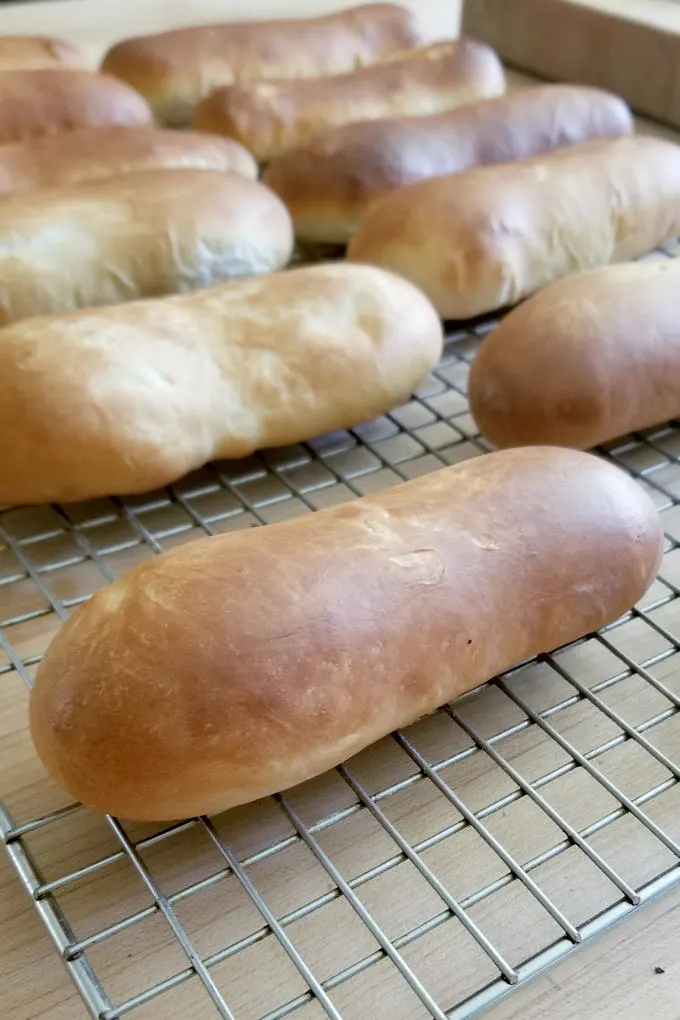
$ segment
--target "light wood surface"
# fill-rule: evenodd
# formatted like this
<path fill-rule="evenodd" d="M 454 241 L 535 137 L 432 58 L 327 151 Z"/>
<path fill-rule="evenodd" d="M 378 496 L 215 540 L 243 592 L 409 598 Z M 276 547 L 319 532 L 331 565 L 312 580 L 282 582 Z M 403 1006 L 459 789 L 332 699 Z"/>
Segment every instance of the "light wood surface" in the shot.
<path fill-rule="evenodd" d="M 490 1020 L 589 1020 L 640 1020 L 643 1016 L 655 1020 L 674 1020 L 679 1016 L 680 970 L 677 948 L 680 931 L 680 889 L 641 910 L 636 917 L 602 936 L 590 946 L 509 998 L 489 1013 Z"/>
<path fill-rule="evenodd" d="M 638 112 L 680 128 L 680 89 L 678 85 L 678 67 L 680 63 L 680 4 L 662 0 L 512 0 L 466 0 L 463 28 L 466 32 L 487 42 L 498 51 L 503 60 L 526 71 L 564 81 L 577 80 L 621 94 Z"/>
<path fill-rule="evenodd" d="M 679 889 L 641 910 L 488 1012 L 492 1020 L 630 1020 L 643 1016 L 674 1020 L 680 1015 L 680 966 L 676 949 L 680 923 Z M 91 959 L 115 1003 L 186 966 L 173 937 L 151 905 L 150 895 L 126 862 L 116 857 L 107 867 L 64 886 L 56 895 L 81 939 L 139 910 L 140 922 L 90 950 Z M 450 826 L 453 833 L 420 853 L 430 868 L 463 901 L 482 885 L 501 879 L 507 869 L 470 828 L 456 830 L 460 815 L 431 783 L 415 779 L 415 764 L 391 741 L 384 741 L 350 763 L 353 775 L 373 793 L 403 779 L 405 787 L 380 803 L 388 817 L 414 846 Z M 256 3 L 215 1 L 119 0 L 118 7 L 93 0 L 52 0 L 0 9 L 0 30 L 55 32 L 85 45 L 94 64 L 108 44 L 123 35 L 218 18 L 308 13 L 311 0 L 260 0 Z M 16 875 L 0 851 L 0 1017 L 15 1020 L 81 1020 L 88 1015 Z M 18 824 L 66 805 L 35 757 L 26 729 L 27 688 L 15 672 L 0 673 L 0 796 Z M 271 936 L 212 969 L 238 1019 L 258 1016 L 304 989 L 303 982 Z M 53 598 L 78 601 L 105 583 L 105 576 L 52 511 L 41 509 L 16 517 L 17 538 L 54 533 L 28 547 L 31 564 L 52 567 L 45 576 Z M 497 973 L 452 919 L 403 949 L 404 957 L 442 1001 L 453 1001 Z M 175 903 L 178 917 L 204 957 L 262 926 L 262 920 L 232 875 Z M 286 928 L 321 980 L 375 950 L 377 942 L 340 898 Z M 26 841 L 49 882 L 121 850 L 104 820 L 82 809 L 27 836 Z M 515 881 L 469 909 L 472 917 L 515 964 L 557 935 L 554 921 L 533 909 L 530 895 Z M 249 874 L 277 918 L 331 892 L 332 882 L 299 840 L 249 867 Z M 411 864 L 407 862 L 361 885 L 361 898 L 391 939 L 437 913 L 437 897 Z M 342 1015 L 389 1020 L 419 1020 L 424 1011 L 391 968 L 380 963 L 337 988 L 332 997 Z M 536 868 L 535 876 L 557 904 L 579 922 L 613 902 L 618 894 L 581 854 L 569 851 Z M 143 858 L 168 895 L 220 872 L 225 865 L 203 830 L 195 826 L 143 850 Z M 395 855 L 395 845 L 365 810 L 319 832 L 318 841 L 346 878 L 355 877 Z M 27 660 L 43 651 L 59 623 L 34 579 L 18 577 L 0 588 L 0 618 L 23 617 L 11 630 L 13 648 Z M 622 818 L 591 838 L 598 851 L 637 884 L 673 864 L 672 854 Z M 560 841 L 560 831 L 524 796 L 489 816 L 488 828 L 521 862 Z M 311 504 L 319 507 L 399 480 L 395 467 L 364 474 L 366 451 L 350 449 L 336 453 L 348 483 L 325 488 L 318 462 L 293 465 L 286 476 L 306 480 Z M 292 826 L 271 801 L 224 815 L 217 826 L 241 860 L 292 834 Z M 616 804 L 581 768 L 550 783 L 550 801 L 577 829 L 590 825 Z M 614 644 L 637 661 L 658 659 L 651 670 L 674 694 L 680 695 L 680 656 L 651 628 L 634 619 L 611 633 Z M 443 772 L 473 812 L 512 793 L 509 777 L 479 754 L 465 757 Z M 530 781 L 562 766 L 567 758 L 547 735 L 532 725 L 502 739 L 497 749 Z M 608 776 L 632 797 L 665 780 L 665 770 L 629 740 L 603 753 L 600 760 Z M 128 520 L 103 516 L 88 532 L 115 575 L 153 553 Z M 305 823 L 349 809 L 355 800 L 347 784 L 333 773 L 292 792 L 289 799 Z M 131 1013 L 132 1020 L 208 1020 L 212 1008 L 195 978 Z M 492 686 L 461 703 L 461 718 L 486 735 L 519 725 L 525 717 L 505 694 Z M 667 700 L 634 675 L 601 694 L 608 706 L 634 726 L 664 710 Z M 613 738 L 618 729 L 587 701 L 562 710 L 554 725 L 580 749 L 593 749 Z M 135 514 L 163 548 L 201 534 L 183 507 L 160 500 Z M 470 747 L 470 739 L 442 715 L 413 726 L 408 735 L 430 762 Z M 622 671 L 621 660 L 592 640 L 565 653 L 561 663 L 588 687 Z M 546 665 L 528 667 L 513 683 L 535 713 L 575 692 Z M 251 499 L 269 521 L 307 510 L 300 499 L 280 499 L 269 475 L 246 481 Z M 669 491 L 680 491 L 680 466 L 642 443 L 621 456 L 635 470 L 653 470 Z M 455 34 L 460 8 L 450 0 L 412 0 L 432 38 Z M 676 838 L 680 838 L 680 799 L 673 787 L 654 801 L 649 813 Z M 667 590 L 659 581 L 644 603 L 673 633 L 680 636 L 680 599 L 657 604 Z M 462 434 L 470 428 L 461 396 L 432 384 L 431 407 L 448 408 Z M 680 716 L 674 715 L 655 728 L 655 741 L 672 757 L 679 745 Z M 215 531 L 247 526 L 254 521 L 248 510 L 214 520 Z M 680 558 L 674 548 L 665 558 L 662 576 L 680 585 Z M 379 438 L 386 459 L 400 463 L 402 437 Z M 669 532 L 676 528 L 677 508 L 655 490 Z M 16 570 L 16 558 L 0 547 L 0 581 Z M 465 368 L 464 352 L 443 369 L 449 379 L 460 380 Z M 223 492 L 199 497 L 204 517 L 211 499 L 224 510 L 228 496 Z M 433 467 L 430 454 L 412 460 L 412 473 Z M 317 1020 L 323 1012 L 311 1004 L 293 1016 Z M 314 12 L 343 6 L 335 0 L 315 0 Z M 451 458 L 475 452 L 465 443 L 451 446 Z M 138 839 L 154 830 L 133 824 L 127 831 Z M 415 404 L 402 413 L 417 416 L 424 408 Z"/>

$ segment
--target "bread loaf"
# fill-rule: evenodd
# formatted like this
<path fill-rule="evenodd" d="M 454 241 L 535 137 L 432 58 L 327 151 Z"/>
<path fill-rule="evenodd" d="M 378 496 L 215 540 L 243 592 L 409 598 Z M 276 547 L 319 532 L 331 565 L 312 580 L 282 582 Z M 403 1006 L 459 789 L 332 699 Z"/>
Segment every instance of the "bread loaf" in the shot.
<path fill-rule="evenodd" d="M 153 128 L 104 127 L 75 130 L 64 134 L 42 136 L 0 146 L 0 194 L 10 192 L 67 185 L 131 172 L 164 168 L 232 171 L 253 179 L 258 177 L 258 167 L 253 157 L 239 144 L 229 139 L 187 131 L 160 130 Z"/>
<path fill-rule="evenodd" d="M 147 97 L 162 122 L 177 126 L 190 123 L 196 104 L 212 90 L 235 82 L 272 78 L 314 78 L 327 74 L 338 74 L 371 64 L 418 45 L 422 40 L 413 14 L 401 5 L 389 3 L 370 3 L 319 17 L 255 21 L 178 29 L 154 35 L 129 39 L 116 44 L 105 56 L 102 68 L 131 84 Z"/>
<path fill-rule="evenodd" d="M 85 63 L 84 57 L 73 44 L 63 39 L 50 37 L 17 35 L 2 35 L 0 39 L 0 71 L 13 69 L 32 70 L 47 68 L 82 67 Z"/>
<path fill-rule="evenodd" d="M 370 267 L 330 264 L 298 269 L 186 295 L 19 323 L 0 332 L 0 505 L 76 500 L 107 494 L 147 491 L 170 483 L 216 457 L 244 457 L 257 449 L 296 443 L 330 431 L 360 424 L 404 401 L 441 356 L 442 326 L 428 301 L 407 282 Z"/>
<path fill-rule="evenodd" d="M 680 416 L 680 259 L 621 264 L 579 274 L 551 285 L 515 310 L 488 336 L 472 365 L 469 381 L 470 407 L 482 432 L 496 447 L 546 443 L 585 449 Z"/>
<path fill-rule="evenodd" d="M 546 85 L 517 90 L 496 98 L 485 99 L 427 117 L 390 118 L 349 124 L 316 136 L 310 142 L 271 161 L 262 179 L 282 197 L 292 215 L 297 236 L 303 241 L 344 244 L 353 236 L 370 203 L 390 191 L 429 178 L 465 171 L 480 165 L 519 160 L 547 150 L 598 138 L 632 133 L 633 119 L 625 102 L 610 93 L 582 86 Z"/>
<path fill-rule="evenodd" d="M 452 43 L 442 43 L 409 53 L 402 58 L 348 73 L 310 81 L 263 81 L 230 86 L 215 91 L 198 105 L 193 123 L 195 128 L 232 137 L 243 144 L 263 163 L 313 138 L 316 134 L 344 124 L 390 116 L 430 114 L 455 107 L 475 99 L 497 95 L 505 89 L 504 70 L 494 52 L 487 47 L 469 40 L 460 40 Z"/>
<path fill-rule="evenodd" d="M 60 69 L 25 70 L 0 70 L 0 145 L 41 135 L 53 134 L 71 129 L 116 125 L 125 126 L 147 125 L 152 123 L 152 113 L 146 101 L 128 85 L 112 77 L 84 70 Z"/>
<path fill-rule="evenodd" d="M 490 454 L 419 478 L 374 496 L 286 523 L 199 540 L 155 557 L 103 590 L 75 612 L 47 650 L 30 698 L 30 726 L 37 751 L 54 780 L 75 799 L 123 818 L 166 820 L 216 812 L 287 788 L 322 773 L 381 738 L 523 660 L 566 643 L 615 619 L 641 598 L 654 576 L 662 552 L 660 520 L 648 496 L 624 472 L 586 453 L 538 448 Z"/>
<path fill-rule="evenodd" d="M 513 304 L 556 279 L 581 270 L 633 259 L 680 234 L 680 146 L 655 137 L 634 136 L 612 140 L 592 141 L 513 164 L 501 164 L 415 184 L 382 197 L 370 208 L 348 248 L 348 258 L 393 270 L 416 283 L 429 295 L 444 318 L 463 319 L 487 313 Z"/>
<path fill-rule="evenodd" d="M 123 175 L 63 188 L 44 189 L 0 198 L 0 325 L 38 315 L 121 302 L 208 287 L 225 280 L 277 270 L 287 264 L 293 249 L 292 223 L 284 206 L 269 189 L 240 175 L 214 171 L 158 170 Z"/>

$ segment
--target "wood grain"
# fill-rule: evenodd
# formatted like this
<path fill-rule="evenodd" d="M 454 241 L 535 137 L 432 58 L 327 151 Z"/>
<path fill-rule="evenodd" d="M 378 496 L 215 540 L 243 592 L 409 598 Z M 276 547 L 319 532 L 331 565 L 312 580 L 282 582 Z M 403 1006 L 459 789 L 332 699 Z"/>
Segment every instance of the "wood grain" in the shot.
<path fill-rule="evenodd" d="M 674 1020 L 678 1014 L 678 998 L 680 986 L 680 963 L 677 952 L 678 931 L 680 927 L 680 889 L 640 910 L 637 916 L 603 935 L 593 944 L 517 993 L 488 1013 L 490 1020 L 543 1020 L 547 1015 L 553 1020 L 573 1020 L 577 1017 L 596 1017 L 600 1020 L 637 1020 L 643 1015 L 658 1020 Z M 656 972 L 658 966 L 664 973 Z"/>
<path fill-rule="evenodd" d="M 594 3 L 583 0 L 515 0 L 511 5 L 504 0 L 466 0 L 463 17 L 463 31 L 492 45 L 506 63 L 525 71 L 557 80 L 584 83 L 611 90 L 623 96 L 638 113 L 680 128 L 680 88 L 676 71 L 680 60 L 680 8 L 667 0 L 649 0 L 637 3 L 624 0 L 600 0 Z"/>

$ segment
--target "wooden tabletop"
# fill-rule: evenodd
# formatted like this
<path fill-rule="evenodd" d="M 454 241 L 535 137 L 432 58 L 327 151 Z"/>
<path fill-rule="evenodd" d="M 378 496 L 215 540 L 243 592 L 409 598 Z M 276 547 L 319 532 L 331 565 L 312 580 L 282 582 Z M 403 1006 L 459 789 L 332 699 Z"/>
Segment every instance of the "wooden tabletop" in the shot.
<path fill-rule="evenodd" d="M 680 957 L 676 949 L 680 930 L 680 888 L 646 906 L 489 1011 L 492 1020 L 583 1020 L 630 1020 L 646 1015 L 657 1020 L 676 1020 L 680 1013 Z M 315 13 L 347 5 L 335 0 L 233 0 L 225 5 L 225 0 L 121 0 L 115 5 L 93 0 L 51 0 L 10 6 L 0 9 L 0 32 L 55 32 L 85 46 L 94 66 L 106 46 L 122 36 L 187 24 L 236 17 Z M 0 1015 L 10 1020 L 78 1020 L 88 1015 L 14 870 L 0 852 Z M 33 817 L 58 806 L 58 797 L 35 757 L 26 730 L 26 688 L 15 674 L 0 675 L 0 797 L 18 817 Z M 70 822 L 68 841 L 53 847 L 55 860 L 72 868 L 107 851 L 109 835 L 90 820 Z M 449 37 L 457 32 L 461 5 L 450 0 L 411 0 L 431 38 Z M 168 945 L 150 933 L 148 943 L 121 953 L 111 974 L 124 991 L 130 973 L 146 966 L 144 950 L 149 949 L 149 968 L 155 963 L 151 955 L 167 952 Z M 202 1009 L 184 995 L 181 986 L 163 1014 L 165 1020 L 202 1020 Z M 46 617 L 25 632 L 25 654 L 39 654 L 54 630 L 54 618 Z M 117 900 L 129 898 L 127 909 L 136 909 L 137 902 L 122 878 L 106 907 L 115 917 Z M 83 576 L 83 569 L 68 575 L 69 591 L 92 590 L 93 578 Z M 74 902 L 74 911 L 85 919 L 90 909 L 91 888 L 85 885 Z M 183 867 L 201 869 L 200 853 L 186 855 Z M 381 770 L 383 749 L 373 753 L 372 768 Z M 263 807 L 261 827 L 274 825 Z M 130 549 L 122 566 L 133 564 L 135 552 Z M 314 787 L 308 798 L 318 800 L 322 787 Z M 160 1017 L 142 1010 L 133 1017 Z M 442 957 L 439 966 L 450 969 L 450 959 Z M 304 1020 L 318 1014 L 303 1010 Z M 653 4 L 656 18 L 663 5 Z M 422 812 L 424 805 L 413 803 L 412 807 Z M 210 915 L 209 900 L 202 907 Z M 407 900 L 409 885 L 402 887 Z M 236 985 L 242 976 L 232 975 Z"/>
<path fill-rule="evenodd" d="M 680 888 L 645 908 L 530 984 L 512 993 L 506 1001 L 488 1011 L 488 1020 L 607 1020 L 677 1020 L 680 997 L 680 958 L 677 950 L 680 933 Z M 87 1020 L 88 1015 L 28 898 L 4 858 L 0 857 L 0 994 L 0 1000 L 12 1008 L 6 1020 Z M 168 1014 L 165 1020 L 186 1020 L 186 1014 Z"/>

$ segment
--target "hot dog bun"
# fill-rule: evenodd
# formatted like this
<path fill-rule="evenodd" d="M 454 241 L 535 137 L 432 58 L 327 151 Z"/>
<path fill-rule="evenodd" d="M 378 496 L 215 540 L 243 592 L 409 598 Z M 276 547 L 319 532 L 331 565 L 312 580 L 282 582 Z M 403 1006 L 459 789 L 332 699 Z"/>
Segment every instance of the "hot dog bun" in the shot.
<path fill-rule="evenodd" d="M 345 244 L 353 236 L 370 203 L 388 192 L 422 180 L 467 170 L 480 165 L 517 160 L 562 146 L 580 143 L 592 138 L 617 136 L 632 133 L 633 118 L 625 102 L 612 94 L 586 86 L 546 85 L 517 90 L 496 98 L 485 99 L 427 117 L 399 117 L 353 123 L 318 135 L 305 144 L 276 158 L 268 165 L 262 179 L 281 196 L 292 214 L 297 236 L 303 241 Z"/>
<path fill-rule="evenodd" d="M 576 275 L 551 285 L 513 311 L 486 339 L 473 363 L 469 379 L 469 396 L 472 412 L 484 436 L 497 447 L 552 444 L 585 449 L 680 416 L 680 259 L 621 264 Z"/>
<path fill-rule="evenodd" d="M 176 131 L 142 127 L 83 128 L 69 132 L 66 140 L 61 134 L 36 137 L 20 142 L 0 146 L 0 193 L 63 186 L 137 171 L 159 169 L 197 169 L 232 171 L 253 179 L 259 175 L 256 160 L 241 145 L 229 139 L 187 131 Z"/>
<path fill-rule="evenodd" d="M 129 39 L 116 44 L 105 56 L 102 69 L 130 83 L 148 98 L 159 120 L 179 127 L 190 123 L 196 104 L 214 89 L 237 82 L 271 78 L 314 78 L 327 74 L 338 74 L 380 61 L 419 44 L 421 37 L 414 15 L 401 5 L 390 3 L 370 3 L 319 17 L 252 21 L 179 29 L 154 35 Z"/>
<path fill-rule="evenodd" d="M 0 505 L 76 500 L 107 494 L 146 491 L 165 485 L 216 457 L 243 457 L 260 448 L 297 443 L 324 432 L 359 425 L 404 401 L 441 356 L 443 327 L 428 301 L 407 282 L 370 267 L 329 264 L 287 271 L 185 295 L 54 317 L 26 320 L 0 333 Z"/>
<path fill-rule="evenodd" d="M 265 186 L 236 174 L 194 170 L 156 170 L 103 179 L 63 188 L 43 189 L 0 198 L 0 324 L 6 324 L 31 316 L 109 304 L 208 287 L 224 280 L 281 269 L 292 255 L 293 237 L 291 220 L 281 201 Z"/>
<path fill-rule="evenodd" d="M 553 649 L 614 620 L 641 598 L 654 576 L 661 556 L 661 522 L 647 494 L 622 471 L 586 453 L 538 448 L 490 454 L 428 475 L 367 498 L 279 525 L 198 540 L 154 558 L 100 592 L 74 613 L 47 651 L 31 694 L 29 724 L 38 753 L 57 784 L 85 804 L 127 818 L 164 820 L 217 812 L 307 780 L 526 658 Z"/>
<path fill-rule="evenodd" d="M 143 98 L 128 85 L 112 77 L 85 70 L 65 69 L 11 70 L 0 71 L 0 144 L 86 127 L 150 125 L 153 119 L 151 109 Z"/>
<path fill-rule="evenodd" d="M 316 134 L 347 123 L 391 116 L 432 114 L 481 98 L 495 96 L 505 91 L 504 71 L 494 52 L 484 45 L 462 38 L 455 42 L 438 44 L 406 54 L 403 58 L 344 74 L 311 81 L 263 81 L 226 87 L 215 91 L 199 104 L 193 122 L 195 128 L 234 138 L 242 143 L 263 163 L 295 147 L 305 143 Z"/>
<path fill-rule="evenodd" d="M 412 280 L 428 294 L 444 318 L 466 319 L 511 305 L 551 282 L 573 272 L 633 259 L 680 235 L 680 146 L 656 137 L 634 136 L 612 140 L 592 141 L 513 164 L 501 164 L 419 183 L 384 196 L 370 208 L 348 248 L 348 258 L 383 266 Z"/>

